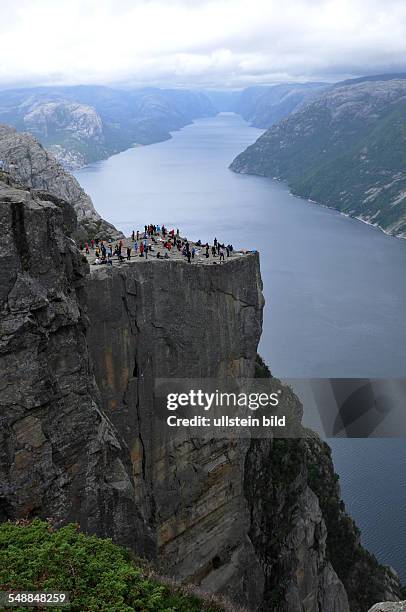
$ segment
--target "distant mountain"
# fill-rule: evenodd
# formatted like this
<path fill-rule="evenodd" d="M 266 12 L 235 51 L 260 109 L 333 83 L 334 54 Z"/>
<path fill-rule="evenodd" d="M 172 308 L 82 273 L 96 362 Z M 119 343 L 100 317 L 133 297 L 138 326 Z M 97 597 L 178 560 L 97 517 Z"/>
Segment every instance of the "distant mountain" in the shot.
<path fill-rule="evenodd" d="M 170 132 L 179 129 L 199 117 L 215 115 L 217 112 L 209 98 L 202 93 L 193 91 L 149 88 L 128 91 L 99 86 L 78 86 L 74 87 L 49 87 L 0 91 L 0 121 L 32 134 L 68 168 L 77 168 L 87 163 L 102 159 L 128 148 L 134 144 L 149 144 L 170 138 Z"/>
<path fill-rule="evenodd" d="M 276 122 L 282 119 L 301 108 L 305 103 L 317 96 L 329 86 L 324 83 L 312 83 L 293 84 L 251 87 L 242 91 L 235 110 L 245 119 L 251 123 L 254 127 L 261 128 L 269 128 Z"/>
<path fill-rule="evenodd" d="M 378 226 L 389 233 L 406 237 L 406 79 L 396 76 L 384 79 L 368 77 L 335 85 L 302 109 L 276 124 L 233 161 L 231 169 L 237 172 L 273 177 L 287 181 L 293 192 L 304 197 L 312 199 Z"/>
<path fill-rule="evenodd" d="M 274 123 L 299 109 L 303 104 L 317 96 L 330 85 L 323 83 L 291 83 L 287 84 L 249 87 L 240 91 L 209 91 L 205 92 L 218 111 L 226 111 L 238 113 L 253 126 L 260 128 L 268 128 Z"/>

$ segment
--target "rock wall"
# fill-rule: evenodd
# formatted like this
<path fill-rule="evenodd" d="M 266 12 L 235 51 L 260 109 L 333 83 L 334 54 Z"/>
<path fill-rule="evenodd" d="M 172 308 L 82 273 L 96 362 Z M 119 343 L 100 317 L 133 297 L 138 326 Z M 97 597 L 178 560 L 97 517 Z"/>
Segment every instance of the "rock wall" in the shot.
<path fill-rule="evenodd" d="M 206 590 L 220 592 L 254 609 L 261 603 L 263 575 L 248 535 L 249 513 L 243 490 L 244 458 L 249 444 L 242 440 L 200 440 L 187 435 L 172 437 L 168 427 L 158 419 L 154 383 L 158 378 L 224 378 L 253 377 L 257 347 L 261 333 L 263 300 L 258 255 L 250 255 L 222 266 L 191 266 L 184 262 L 154 260 L 134 263 L 120 269 L 95 269 L 86 287 L 89 322 L 88 341 L 106 413 L 124 437 L 130 449 L 136 486 L 143 515 L 155 532 L 158 557 L 162 570 L 185 582 L 196 582 Z"/>
<path fill-rule="evenodd" d="M 0 251 L 0 520 L 39 516 L 52 518 L 58 522 L 76 521 L 87 531 L 111 537 L 138 550 L 150 549 L 148 530 L 138 511 L 127 449 L 110 422 L 100 409 L 99 398 L 91 368 L 85 333 L 85 322 L 79 303 L 89 269 L 69 235 L 75 230 L 76 216 L 69 205 L 52 197 L 48 200 L 10 184 L 0 183 L 0 223 L 2 239 Z"/>

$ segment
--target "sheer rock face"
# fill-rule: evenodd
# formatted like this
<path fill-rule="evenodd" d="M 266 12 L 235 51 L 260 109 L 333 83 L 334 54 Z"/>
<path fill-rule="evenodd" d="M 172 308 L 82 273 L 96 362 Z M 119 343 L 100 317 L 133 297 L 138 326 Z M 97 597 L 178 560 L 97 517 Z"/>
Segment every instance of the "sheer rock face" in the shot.
<path fill-rule="evenodd" d="M 249 513 L 243 490 L 244 461 L 249 443 L 243 440 L 213 439 L 196 439 L 187 434 L 175 435 L 159 417 L 158 401 L 155 396 L 154 380 L 161 378 L 233 378 L 253 376 L 257 347 L 261 332 L 263 301 L 258 256 L 250 255 L 222 266 L 191 266 L 184 262 L 164 261 L 137 262 L 120 269 L 94 269 L 86 290 L 90 324 L 88 340 L 95 367 L 95 373 L 104 401 L 104 410 L 122 434 L 130 448 L 136 487 L 140 494 L 139 503 L 145 518 L 154 528 L 159 561 L 164 571 L 183 581 L 194 581 L 206 590 L 220 592 L 254 610 L 260 605 L 262 598 L 263 573 L 248 535 Z"/>
<path fill-rule="evenodd" d="M 51 197 L 48 201 L 13 186 L 0 183 L 0 223 L 2 238 L 0 249 L 0 412 L 1 417 L 0 442 L 0 520 L 38 516 L 51 517 L 58 522 L 78 521 L 83 529 L 113 538 L 136 548 L 148 546 L 147 530 L 138 512 L 127 449 L 110 422 L 99 408 L 98 395 L 91 369 L 85 334 L 85 322 L 78 299 L 89 270 L 74 243 L 67 235 L 74 230 L 76 218 L 70 205 Z"/>
<path fill-rule="evenodd" d="M 246 458 L 244 487 L 250 510 L 251 522 L 249 534 L 263 569 L 265 579 L 262 611 L 275 610 L 282 612 L 322 611 L 327 612 L 349 612 L 350 608 L 346 591 L 326 555 L 327 528 L 317 497 L 308 484 L 305 445 L 304 440 L 253 440 Z"/>
<path fill-rule="evenodd" d="M 98 236 L 103 239 L 109 236 L 116 237 L 122 235 L 112 225 L 102 219 L 95 209 L 91 199 L 85 192 L 74 177 L 64 170 L 61 164 L 49 153 L 43 147 L 34 137 L 28 134 L 18 132 L 13 128 L 6 125 L 0 124 L 0 160 L 9 174 L 18 182 L 25 186 L 46 192 L 69 203 L 74 207 L 78 221 L 79 237 L 85 239 L 89 236 Z"/>

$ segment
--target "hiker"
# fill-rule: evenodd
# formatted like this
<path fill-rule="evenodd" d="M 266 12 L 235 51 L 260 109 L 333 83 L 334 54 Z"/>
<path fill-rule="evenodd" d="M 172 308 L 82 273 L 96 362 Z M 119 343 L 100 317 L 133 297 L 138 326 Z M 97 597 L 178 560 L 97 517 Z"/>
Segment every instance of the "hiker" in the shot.
<path fill-rule="evenodd" d="M 90 252 L 88 242 L 85 242 L 85 250 L 87 255 L 91 253 Z"/>
<path fill-rule="evenodd" d="M 217 247 L 217 243 L 218 243 L 216 236 L 214 239 L 214 247 L 216 248 Z"/>
<path fill-rule="evenodd" d="M 222 249 L 221 247 L 219 251 L 220 259 L 220 263 L 225 261 L 225 255 L 223 247 Z"/>
<path fill-rule="evenodd" d="M 212 252 L 212 256 L 215 257 L 216 257 L 216 247 L 214 246 L 213 245 L 211 249 Z"/>
<path fill-rule="evenodd" d="M 94 239 L 91 239 L 91 248 L 94 249 Z"/>
<path fill-rule="evenodd" d="M 191 254 L 193 260 L 195 258 L 195 254 L 196 252 L 195 247 L 192 247 L 192 249 Z"/>
<path fill-rule="evenodd" d="M 138 250 L 138 242 L 136 241 L 135 240 L 134 245 L 135 256 L 137 256 Z"/>
<path fill-rule="evenodd" d="M 131 259 L 131 248 L 129 245 L 127 248 L 127 261 L 130 261 Z"/>
<path fill-rule="evenodd" d="M 144 244 L 145 243 L 141 242 L 140 247 L 140 257 L 141 257 L 145 256 L 143 255 L 144 251 Z"/>
<path fill-rule="evenodd" d="M 191 263 L 191 252 L 189 251 L 187 251 L 187 255 L 188 263 Z"/>
<path fill-rule="evenodd" d="M 133 229 L 131 239 L 133 243 L 135 239 L 135 232 Z"/>

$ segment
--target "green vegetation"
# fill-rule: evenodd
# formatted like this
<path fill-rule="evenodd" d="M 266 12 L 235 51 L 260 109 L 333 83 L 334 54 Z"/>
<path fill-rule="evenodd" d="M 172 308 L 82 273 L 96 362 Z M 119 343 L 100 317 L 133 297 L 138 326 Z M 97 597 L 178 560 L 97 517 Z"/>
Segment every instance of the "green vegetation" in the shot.
<path fill-rule="evenodd" d="M 398 235 L 406 235 L 406 146 L 406 103 L 404 97 L 406 86 L 395 86 L 387 82 L 387 97 L 382 95 L 382 85 L 350 85 L 329 91 L 325 97 L 310 104 L 303 110 L 292 115 L 269 130 L 254 144 L 235 159 L 231 167 L 235 171 L 279 178 L 287 181 L 294 194 L 311 199 L 350 215 L 360 217 Z"/>
<path fill-rule="evenodd" d="M 263 359 L 259 354 L 256 355 L 255 366 L 255 378 L 271 378 L 271 373 L 267 365 Z"/>
<path fill-rule="evenodd" d="M 171 612 L 220 612 L 224 609 L 211 600 L 205 600 L 176 586 L 161 581 L 148 568 L 146 564 L 132 560 L 129 552 L 106 539 L 85 535 L 79 531 L 77 525 L 71 524 L 56 530 L 47 522 L 37 519 L 32 522 L 4 523 L 0 526 L 0 582 L 3 590 L 50 591 L 65 591 L 70 593 L 71 604 L 68 609 L 74 612 Z M 68 608 L 52 608 L 56 610 L 65 610 Z M 27 608 L 12 608 L 23 611 Z"/>

